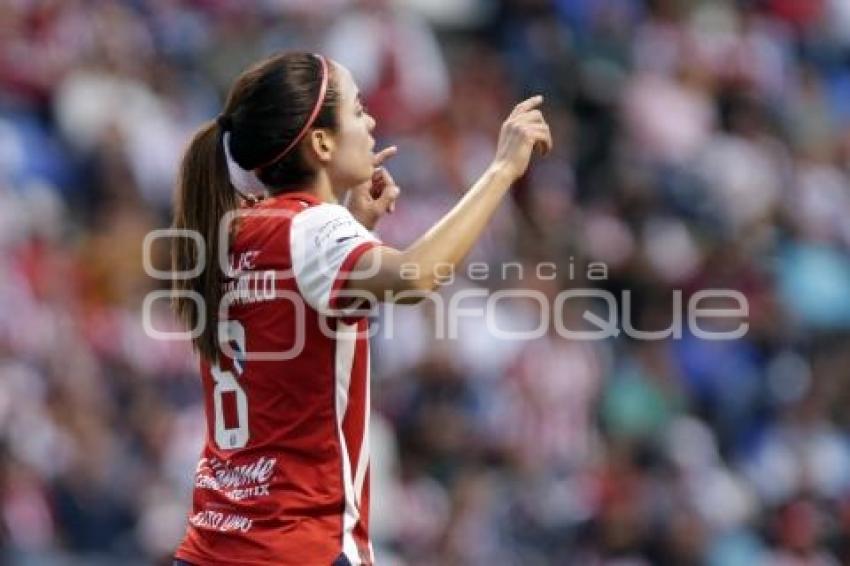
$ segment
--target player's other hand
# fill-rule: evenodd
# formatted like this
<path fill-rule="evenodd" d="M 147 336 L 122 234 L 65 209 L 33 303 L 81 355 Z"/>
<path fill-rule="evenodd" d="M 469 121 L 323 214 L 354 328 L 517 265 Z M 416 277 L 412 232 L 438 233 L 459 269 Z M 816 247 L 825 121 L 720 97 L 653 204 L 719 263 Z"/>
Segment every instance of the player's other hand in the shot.
<path fill-rule="evenodd" d="M 502 125 L 493 165 L 499 169 L 506 172 L 514 179 L 518 178 L 524 174 L 528 167 L 532 153 L 536 149 L 541 155 L 545 155 L 552 149 L 552 139 L 550 129 L 540 109 L 544 99 L 540 94 L 519 102 Z"/>
<path fill-rule="evenodd" d="M 353 216 L 369 230 L 374 229 L 380 219 L 384 214 L 393 212 L 395 208 L 395 203 L 400 193 L 399 189 L 392 177 L 382 164 L 397 153 L 397 146 L 390 146 L 377 153 L 374 159 L 375 169 L 371 179 L 351 189 L 348 203 L 348 207 Z"/>

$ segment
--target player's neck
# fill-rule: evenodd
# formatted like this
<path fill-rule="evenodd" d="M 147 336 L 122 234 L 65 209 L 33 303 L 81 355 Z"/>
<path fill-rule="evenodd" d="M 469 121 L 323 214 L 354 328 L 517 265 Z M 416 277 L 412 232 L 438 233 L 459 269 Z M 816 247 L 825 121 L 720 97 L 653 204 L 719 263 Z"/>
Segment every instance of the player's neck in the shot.
<path fill-rule="evenodd" d="M 311 193 L 318 199 L 323 202 L 336 203 L 339 201 L 334 193 L 331 182 L 325 170 L 319 170 L 314 181 L 308 189 L 307 192 Z"/>

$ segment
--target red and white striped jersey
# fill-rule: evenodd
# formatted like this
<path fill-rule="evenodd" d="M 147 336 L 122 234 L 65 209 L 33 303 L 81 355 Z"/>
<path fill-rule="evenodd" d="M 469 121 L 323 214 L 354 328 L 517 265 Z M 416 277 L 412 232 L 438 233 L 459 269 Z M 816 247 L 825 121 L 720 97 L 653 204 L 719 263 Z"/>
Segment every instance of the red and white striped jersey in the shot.
<path fill-rule="evenodd" d="M 227 315 L 217 328 L 222 354 L 218 363 L 201 363 L 208 434 L 194 478 L 193 505 L 185 537 L 175 557 L 200 566 L 231 565 L 331 565 L 343 552 L 351 564 L 372 564 L 373 556 L 368 534 L 369 502 L 369 367 L 368 318 L 338 318 L 327 312 L 336 307 L 337 291 L 361 254 L 380 243 L 340 205 L 323 203 L 305 192 L 274 197 L 239 210 L 238 228 L 228 256 L 230 278 L 226 289 Z"/>

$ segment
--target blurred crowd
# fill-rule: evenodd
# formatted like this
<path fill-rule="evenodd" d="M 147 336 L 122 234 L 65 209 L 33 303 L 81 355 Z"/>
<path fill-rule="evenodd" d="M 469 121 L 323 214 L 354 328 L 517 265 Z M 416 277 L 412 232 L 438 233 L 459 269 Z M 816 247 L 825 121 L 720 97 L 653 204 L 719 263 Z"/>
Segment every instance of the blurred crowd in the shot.
<path fill-rule="evenodd" d="M 230 81 L 246 65 L 279 49 L 320 50 L 351 69 L 378 124 L 379 144 L 400 146 L 389 167 L 403 191 L 397 210 L 378 227 L 382 239 L 399 247 L 409 243 L 448 208 L 488 165 L 502 119 L 519 98 L 542 92 L 557 147 L 519 182 L 470 259 L 493 268 L 485 279 L 463 270 L 440 294 L 447 301 L 460 292 L 531 289 L 560 307 L 549 314 L 572 329 L 613 305 L 583 297 L 560 303 L 550 300 L 565 291 L 591 288 L 611 293 L 618 316 L 636 329 L 658 331 L 656 339 L 636 339 L 626 332 L 604 340 L 568 340 L 553 329 L 531 340 L 509 340 L 493 330 L 533 328 L 541 314 L 534 300 L 499 300 L 490 317 L 460 316 L 454 336 L 438 336 L 442 310 L 434 302 L 381 313 L 373 346 L 373 534 L 380 565 L 709 564 L 850 564 L 850 100 L 850 4 L 845 0 L 227 0 L 2 0 L 0 12 L 0 564 L 165 564 L 185 528 L 193 472 L 205 430 L 196 363 L 188 343 L 153 339 L 142 330 L 146 294 L 169 285 L 143 271 L 142 242 L 148 231 L 168 226 L 178 159 L 194 128 L 218 113 Z M 749 332 L 736 340 L 706 340 L 686 324 L 679 336 L 662 337 L 695 292 L 731 288 L 747 299 Z M 177 330 L 165 299 L 147 305 L 153 327 Z M 167 270 L 167 250 L 154 245 L 152 263 Z M 590 264 L 606 266 L 604 278 L 588 277 Z M 502 274 L 505 261 L 521 265 Z"/>

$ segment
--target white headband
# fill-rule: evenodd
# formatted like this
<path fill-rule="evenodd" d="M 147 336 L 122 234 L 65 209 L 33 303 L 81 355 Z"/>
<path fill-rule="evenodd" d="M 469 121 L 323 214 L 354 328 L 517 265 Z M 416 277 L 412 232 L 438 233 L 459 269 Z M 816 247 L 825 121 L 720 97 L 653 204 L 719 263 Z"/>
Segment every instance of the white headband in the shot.
<path fill-rule="evenodd" d="M 230 135 L 230 131 L 225 131 L 223 137 L 222 141 L 225 154 L 230 181 L 234 188 L 244 197 L 250 199 L 250 197 L 261 198 L 266 196 L 267 192 L 266 187 L 253 171 L 242 169 L 235 161 L 232 157 L 229 146 Z"/>

